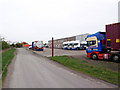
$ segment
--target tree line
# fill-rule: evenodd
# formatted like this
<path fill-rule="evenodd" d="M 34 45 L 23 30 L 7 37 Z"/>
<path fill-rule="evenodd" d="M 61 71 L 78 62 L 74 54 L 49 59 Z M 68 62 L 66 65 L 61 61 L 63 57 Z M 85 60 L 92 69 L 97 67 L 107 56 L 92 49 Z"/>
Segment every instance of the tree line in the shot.
<path fill-rule="evenodd" d="M 19 48 L 23 46 L 23 44 L 22 43 L 18 43 L 14 44 L 14 43 L 10 45 L 11 44 L 9 44 L 5 41 L 1 41 L 0 44 L 0 50 L 3 50 L 9 48 L 13 48 L 14 47 Z"/>

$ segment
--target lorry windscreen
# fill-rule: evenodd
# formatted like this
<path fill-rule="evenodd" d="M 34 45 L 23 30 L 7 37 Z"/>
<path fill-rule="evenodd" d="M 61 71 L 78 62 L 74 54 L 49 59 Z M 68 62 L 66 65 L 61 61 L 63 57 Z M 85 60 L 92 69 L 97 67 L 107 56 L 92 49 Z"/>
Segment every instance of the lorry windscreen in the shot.
<path fill-rule="evenodd" d="M 96 40 L 91 40 L 93 41 L 87 41 L 87 46 L 91 46 L 96 44 Z"/>

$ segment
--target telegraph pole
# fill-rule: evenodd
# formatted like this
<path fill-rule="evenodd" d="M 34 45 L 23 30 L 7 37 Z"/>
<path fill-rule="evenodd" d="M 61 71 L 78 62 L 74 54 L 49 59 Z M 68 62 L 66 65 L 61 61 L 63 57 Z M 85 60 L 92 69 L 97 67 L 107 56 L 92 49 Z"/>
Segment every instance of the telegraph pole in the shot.
<path fill-rule="evenodd" d="M 52 58 L 54 55 L 54 38 L 52 36 Z"/>

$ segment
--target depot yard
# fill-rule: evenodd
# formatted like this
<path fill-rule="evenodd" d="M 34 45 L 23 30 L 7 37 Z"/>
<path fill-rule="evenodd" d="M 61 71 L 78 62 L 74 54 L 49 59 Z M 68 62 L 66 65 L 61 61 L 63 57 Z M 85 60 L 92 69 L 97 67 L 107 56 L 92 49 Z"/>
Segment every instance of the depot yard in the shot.
<path fill-rule="evenodd" d="M 99 60 L 101 59 L 97 60 L 94 60 L 87 58 L 86 50 L 66 50 L 58 49 L 54 49 L 54 56 L 64 56 L 65 55 L 71 58 L 75 59 L 79 59 L 80 61 L 84 61 L 90 64 L 94 65 L 98 65 L 102 67 L 110 69 L 114 71 L 118 71 L 118 69 L 119 63 L 116 63 L 109 60 Z M 43 56 L 50 57 L 51 57 L 52 53 L 52 49 L 50 48 L 44 48 L 44 51 L 33 51 L 33 52 Z"/>
<path fill-rule="evenodd" d="M 64 55 L 71 56 L 80 55 L 84 55 L 85 56 L 86 55 L 86 51 L 84 50 L 79 51 L 81 50 L 66 50 L 58 49 L 54 49 L 54 56 L 60 56 Z M 34 51 L 34 52 L 39 54 L 43 56 L 50 57 L 52 54 L 52 49 L 50 48 L 44 48 L 44 49 L 43 53 L 42 51 Z"/>
<path fill-rule="evenodd" d="M 80 72 L 91 76 L 94 77 L 101 79 L 102 79 L 111 83 L 119 85 L 118 84 L 118 69 L 119 63 L 116 63 L 109 60 L 94 60 L 87 58 L 86 53 L 86 51 L 84 50 L 66 50 L 58 49 L 54 49 L 54 57 L 51 57 L 52 53 L 52 52 L 51 48 L 45 48 L 44 51 L 32 51 L 35 53 L 39 55 L 48 57 L 52 60 L 64 65 L 65 66 L 66 66 L 72 69 Z"/>

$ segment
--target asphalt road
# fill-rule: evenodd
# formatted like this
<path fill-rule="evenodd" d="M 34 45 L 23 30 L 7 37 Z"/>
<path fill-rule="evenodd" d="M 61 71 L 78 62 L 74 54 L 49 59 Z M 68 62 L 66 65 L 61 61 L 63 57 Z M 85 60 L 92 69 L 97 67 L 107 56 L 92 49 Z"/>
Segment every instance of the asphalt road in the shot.
<path fill-rule="evenodd" d="M 16 56 L 10 65 L 8 69 L 8 73 L 6 78 L 5 79 L 3 83 L 3 88 L 109 88 L 116 87 L 115 85 L 96 79 L 95 79 L 85 76 L 76 73 L 76 74 L 69 70 L 64 68 L 64 66 L 60 65 L 57 64 L 59 63 L 54 63 L 54 62 L 49 60 L 49 59 L 42 56 L 38 56 L 29 51 L 28 51 L 24 49 L 17 49 L 17 54 Z"/>

